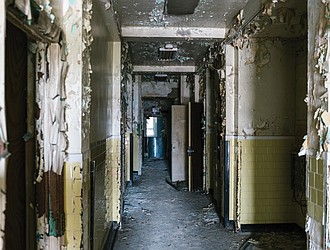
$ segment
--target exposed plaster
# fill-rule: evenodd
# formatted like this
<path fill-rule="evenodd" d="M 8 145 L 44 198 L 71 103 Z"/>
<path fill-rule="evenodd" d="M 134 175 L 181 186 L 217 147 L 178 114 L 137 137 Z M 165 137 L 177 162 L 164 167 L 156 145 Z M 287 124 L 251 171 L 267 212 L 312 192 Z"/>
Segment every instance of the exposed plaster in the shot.
<path fill-rule="evenodd" d="M 183 38 L 187 40 L 200 38 L 204 38 L 208 39 L 213 38 L 217 38 L 221 39 L 225 37 L 226 29 L 222 28 L 206 28 L 200 27 L 202 28 L 192 27 L 188 28 L 176 27 L 173 26 L 169 27 L 164 27 L 158 26 L 154 27 L 134 26 L 125 26 L 121 28 L 123 38 L 124 37 L 148 37 L 153 38 L 151 37 L 170 38 Z"/>
<path fill-rule="evenodd" d="M 284 3 L 287 1 L 281 0 L 267 0 L 263 2 L 263 6 L 261 10 L 250 20 L 246 20 L 244 12 L 242 9 L 236 17 L 236 21 L 230 29 L 224 42 L 226 43 L 230 43 L 237 48 L 242 49 L 248 45 L 250 37 L 261 34 L 267 28 L 277 23 L 286 24 L 289 30 L 288 34 L 295 35 L 300 35 L 305 33 L 306 27 L 306 17 L 302 14 L 299 19 L 294 17 L 298 14 L 293 11 L 295 10 L 285 7 L 280 7 L 273 11 L 279 1 Z M 293 17 L 295 20 L 293 23 Z"/>
<path fill-rule="evenodd" d="M 330 53 L 328 48 L 329 40 L 329 34 L 328 27 L 330 16 L 329 2 L 324 0 L 323 0 L 324 6 L 324 12 L 319 23 L 318 28 L 317 36 L 315 38 L 315 46 L 314 57 L 317 63 L 315 66 L 315 71 L 321 76 L 320 81 L 313 81 L 313 85 L 309 87 L 314 89 L 312 90 L 313 96 L 307 96 L 306 100 L 310 110 L 314 108 L 312 107 L 316 107 L 315 114 L 314 112 L 315 127 L 317 131 L 318 139 L 316 139 L 311 133 L 307 136 L 303 145 L 301 149 L 300 155 L 306 154 L 312 146 L 314 141 L 318 141 L 318 148 L 316 153 L 317 159 L 321 159 L 323 152 L 328 151 L 330 140 L 330 135 L 328 129 L 329 126 L 327 116 L 328 118 L 328 94 L 329 80 L 328 76 L 329 70 L 328 58 Z"/>
<path fill-rule="evenodd" d="M 271 58 L 271 54 L 266 45 L 266 44 L 262 42 L 258 42 L 257 44 L 256 42 L 256 46 L 247 46 L 246 50 L 247 49 L 252 51 L 252 56 L 246 60 L 245 64 L 253 64 L 257 66 L 257 75 L 259 75 L 261 73 L 261 69 L 270 62 Z"/>
<path fill-rule="evenodd" d="M 306 221 L 306 225 L 305 229 L 306 233 L 311 237 L 308 237 L 308 249 L 313 250 L 318 250 L 323 249 L 323 225 L 312 218 L 308 216 L 307 215 Z"/>
<path fill-rule="evenodd" d="M 91 94 L 91 75 L 92 71 L 91 62 L 91 57 L 90 55 L 91 51 L 91 47 L 93 40 L 91 23 L 92 15 L 92 10 L 93 4 L 92 0 L 83 0 L 83 12 L 82 27 L 83 31 L 82 35 L 83 35 L 82 39 L 83 43 L 82 52 L 82 83 L 83 87 L 82 92 L 82 139 L 83 151 L 87 150 L 89 146 L 90 142 L 89 134 L 90 130 L 90 116 Z"/>
<path fill-rule="evenodd" d="M 65 96 L 64 85 L 66 74 L 67 64 L 61 61 L 61 50 L 59 44 L 52 44 L 48 46 L 42 43 L 38 43 L 36 55 L 36 71 L 36 102 L 38 106 L 39 112 L 36 123 L 37 137 L 37 159 L 38 173 L 36 178 L 37 190 L 37 201 L 36 205 L 38 217 L 37 235 L 38 235 L 37 243 L 39 247 L 47 249 L 57 246 L 64 245 L 61 238 L 64 233 L 64 214 L 63 185 L 61 185 L 62 171 L 66 154 L 67 143 L 66 134 L 67 127 L 65 122 L 64 113 L 66 94 Z"/>
<path fill-rule="evenodd" d="M 126 176 L 125 170 L 130 168 L 126 164 L 128 163 L 127 158 L 127 142 L 130 139 L 128 135 L 127 131 L 132 131 L 132 118 L 129 112 L 132 112 L 131 108 L 132 96 L 128 94 L 132 94 L 130 90 L 131 90 L 132 78 L 133 67 L 130 60 L 129 53 L 129 47 L 128 43 L 122 43 L 121 54 L 121 106 L 121 143 L 120 150 L 121 152 L 120 163 L 117 165 L 120 166 L 121 171 L 118 176 L 118 179 L 122 181 L 119 183 L 121 195 L 120 196 L 120 208 L 119 212 L 121 216 L 124 208 L 124 201 L 123 196 L 124 198 L 125 187 L 124 183 L 126 182 L 125 176 Z"/>

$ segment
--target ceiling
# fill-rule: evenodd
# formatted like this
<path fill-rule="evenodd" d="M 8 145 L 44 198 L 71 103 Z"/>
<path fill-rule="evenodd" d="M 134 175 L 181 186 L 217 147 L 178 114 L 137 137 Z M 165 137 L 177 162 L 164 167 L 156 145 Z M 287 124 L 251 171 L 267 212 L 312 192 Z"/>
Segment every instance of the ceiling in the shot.
<path fill-rule="evenodd" d="M 198 65 L 207 51 L 210 44 L 221 39 L 225 33 L 225 29 L 242 7 L 246 4 L 247 0 L 200 0 L 194 14 L 186 15 L 170 15 L 164 14 L 164 10 L 165 0 L 113 0 L 114 8 L 117 13 L 121 27 L 123 39 L 130 44 L 131 57 L 133 65 L 182 66 L 191 66 Z M 178 47 L 178 52 L 175 60 L 166 62 L 158 60 L 158 49 L 169 43 Z M 131 35 L 136 30 L 138 30 L 137 34 Z"/>
<path fill-rule="evenodd" d="M 113 0 L 113 6 L 119 20 L 122 39 L 129 44 L 132 63 L 135 66 L 140 66 L 139 69 L 143 72 L 144 66 L 152 67 L 156 66 L 164 71 L 175 71 L 179 72 L 186 67 L 199 65 L 206 53 L 209 46 L 215 42 L 221 42 L 225 36 L 232 22 L 243 7 L 247 4 L 248 0 L 200 0 L 193 14 L 185 15 L 169 15 L 164 12 L 165 0 L 118 0 Z M 171 61 L 160 61 L 158 58 L 158 49 L 165 46 L 166 44 L 170 44 L 178 49 L 174 59 Z M 279 3 L 280 6 L 285 4 L 290 8 L 295 9 L 295 13 L 306 12 L 306 0 L 285 0 L 287 3 Z M 264 37 L 277 32 L 283 32 L 283 26 L 279 25 L 275 25 L 275 30 L 264 33 Z M 253 7 L 257 6 L 260 8 L 262 0 L 251 0 Z M 184 1 L 182 0 L 166 0 L 167 1 Z M 291 20 L 297 19 L 296 17 Z"/>

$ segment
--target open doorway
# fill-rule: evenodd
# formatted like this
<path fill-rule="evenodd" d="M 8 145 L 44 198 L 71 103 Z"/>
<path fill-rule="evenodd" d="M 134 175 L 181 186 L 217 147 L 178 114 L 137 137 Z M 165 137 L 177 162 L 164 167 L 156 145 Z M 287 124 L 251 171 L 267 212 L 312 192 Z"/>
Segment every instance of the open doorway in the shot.
<path fill-rule="evenodd" d="M 146 119 L 146 140 L 145 155 L 146 155 L 148 159 L 165 159 L 166 157 L 166 150 L 167 134 L 166 117 L 158 116 L 153 116 Z"/>
<path fill-rule="evenodd" d="M 35 149 L 34 136 L 27 131 L 34 131 L 33 124 L 33 113 L 34 85 L 34 55 L 28 51 L 28 39 L 25 33 L 11 23 L 7 21 L 6 29 L 5 76 L 5 96 L 8 140 L 9 144 L 8 149 L 11 155 L 8 160 L 6 181 L 6 210 L 5 233 L 5 241 L 6 249 L 24 249 L 29 248 L 33 249 L 35 245 L 35 228 L 34 197 L 35 190 L 33 182 L 34 178 L 34 161 Z"/>

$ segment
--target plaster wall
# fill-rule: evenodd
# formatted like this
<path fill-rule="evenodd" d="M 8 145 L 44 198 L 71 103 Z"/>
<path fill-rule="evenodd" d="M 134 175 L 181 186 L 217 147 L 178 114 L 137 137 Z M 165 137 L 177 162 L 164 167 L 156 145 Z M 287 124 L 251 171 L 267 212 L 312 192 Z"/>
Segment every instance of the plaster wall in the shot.
<path fill-rule="evenodd" d="M 296 119 L 304 120 L 303 109 L 303 104 L 296 103 L 296 86 L 303 87 L 304 77 L 296 79 L 296 72 L 304 73 L 301 65 L 295 64 L 299 60 L 303 62 L 303 58 L 296 58 L 296 44 L 292 41 L 258 39 L 251 42 L 248 47 L 240 51 L 230 47 L 226 47 L 226 108 L 227 115 L 226 140 L 230 142 L 230 212 L 229 217 L 243 224 L 276 223 L 297 223 L 303 226 L 300 219 L 293 216 L 297 213 L 297 209 L 292 201 L 291 181 L 291 153 L 295 146 Z M 297 119 L 295 113 L 298 107 L 299 113 Z M 298 94 L 301 96 L 302 89 Z"/>
<path fill-rule="evenodd" d="M 142 97 L 162 97 L 166 98 L 167 97 L 172 93 L 174 89 L 178 89 L 179 88 L 179 84 L 177 81 L 173 81 L 172 79 L 168 82 L 157 82 L 153 81 L 149 82 L 144 82 L 144 80 L 141 84 L 141 93 Z"/>
<path fill-rule="evenodd" d="M 226 74 L 226 135 L 237 135 L 237 118 L 238 114 L 237 110 L 238 92 L 238 50 L 231 45 L 227 45 L 225 49 L 226 63 L 226 70 L 225 68 Z"/>
<path fill-rule="evenodd" d="M 68 107 L 66 111 L 66 120 L 69 125 L 67 134 L 69 143 L 68 148 L 68 154 L 81 154 L 82 138 L 82 66 L 83 40 L 82 28 L 83 0 L 75 0 L 63 5 L 63 30 L 66 35 L 67 51 L 68 55 L 67 60 L 69 66 L 67 76 L 66 83 L 67 103 Z"/>
<path fill-rule="evenodd" d="M 253 40 L 250 44 L 248 48 L 238 51 L 239 55 L 238 88 L 238 135 L 294 135 L 295 99 L 295 75 L 291 66 L 295 64 L 295 53 L 293 45 L 284 41 L 276 40 Z"/>
<path fill-rule="evenodd" d="M 200 88 L 199 83 L 199 75 L 197 74 L 195 74 L 195 78 L 194 91 L 194 100 L 195 102 L 199 102 L 199 86 Z"/>
<path fill-rule="evenodd" d="M 91 143 L 95 143 L 111 136 L 111 122 L 113 118 L 112 109 L 112 97 L 113 93 L 112 91 L 114 83 L 112 75 L 114 65 L 112 64 L 113 52 L 113 48 L 112 44 L 109 40 L 110 37 L 107 28 L 104 24 L 99 10 L 99 6 L 96 4 L 93 10 L 92 29 L 93 40 L 91 54 L 91 63 L 93 72 L 91 76 L 91 86 L 92 90 L 91 95 Z"/>
<path fill-rule="evenodd" d="M 76 0 L 74 1 L 64 1 L 62 4 L 54 3 L 54 9 L 58 13 L 58 19 L 66 38 L 66 46 L 68 69 L 65 85 L 67 106 L 65 117 L 68 127 L 67 137 L 68 143 L 68 147 L 67 151 L 68 155 L 64 169 L 64 177 L 65 181 L 64 190 L 64 198 L 66 218 L 66 232 L 65 236 L 67 248 L 79 248 L 82 243 L 89 248 L 89 223 L 81 223 L 84 221 L 89 221 L 89 216 L 90 212 L 88 204 L 90 198 L 89 185 L 89 163 L 90 159 L 89 144 L 89 136 L 90 124 L 89 120 L 90 96 L 90 60 L 89 53 L 91 40 L 90 31 L 91 27 L 90 24 L 92 4 L 89 0 Z"/>
<path fill-rule="evenodd" d="M 180 103 L 186 105 L 188 105 L 188 103 L 190 100 L 190 87 L 187 83 L 187 77 L 186 75 L 182 75 L 180 78 Z"/>

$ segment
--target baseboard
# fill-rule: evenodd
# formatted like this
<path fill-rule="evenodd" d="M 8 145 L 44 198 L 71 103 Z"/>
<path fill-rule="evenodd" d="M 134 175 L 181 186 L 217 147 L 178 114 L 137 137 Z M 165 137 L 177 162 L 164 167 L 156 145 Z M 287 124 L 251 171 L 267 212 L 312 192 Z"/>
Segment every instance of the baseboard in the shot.
<path fill-rule="evenodd" d="M 241 231 L 244 232 L 285 232 L 300 231 L 304 231 L 304 229 L 294 223 L 279 223 L 277 224 L 241 224 Z"/>
<path fill-rule="evenodd" d="M 116 222 L 111 222 L 107 229 L 106 235 L 106 239 L 103 245 L 103 248 L 101 249 L 106 250 L 113 249 L 113 247 L 115 240 L 117 232 L 119 228 L 119 224 Z"/>
<path fill-rule="evenodd" d="M 166 183 L 173 187 L 174 188 L 179 191 L 180 190 L 185 190 L 189 189 L 187 187 L 187 181 L 180 181 L 172 182 L 169 177 L 166 177 L 165 179 Z"/>

